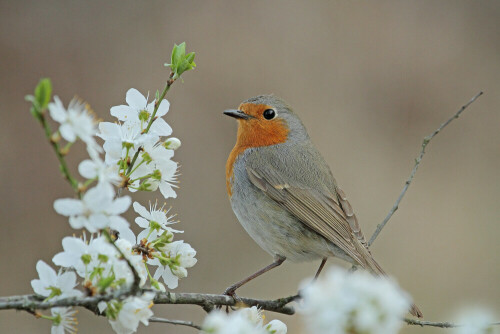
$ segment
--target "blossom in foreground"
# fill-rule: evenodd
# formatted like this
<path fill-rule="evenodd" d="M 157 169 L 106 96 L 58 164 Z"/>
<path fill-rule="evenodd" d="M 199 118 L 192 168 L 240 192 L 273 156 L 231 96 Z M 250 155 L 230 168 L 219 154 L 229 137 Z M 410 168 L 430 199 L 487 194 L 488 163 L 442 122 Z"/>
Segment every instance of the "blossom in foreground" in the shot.
<path fill-rule="evenodd" d="M 67 307 L 55 307 L 51 309 L 52 319 L 53 324 L 51 330 L 51 334 L 63 334 L 68 333 L 73 334 L 77 332 L 76 326 L 78 323 L 76 319 L 75 315 L 77 311 L 71 308 Z"/>
<path fill-rule="evenodd" d="M 159 265 L 154 275 L 154 279 L 157 280 L 162 277 L 165 283 L 169 288 L 173 289 L 177 287 L 179 278 L 183 278 L 187 276 L 187 272 L 186 268 L 190 268 L 196 264 L 197 260 L 195 257 L 196 251 L 188 244 L 181 240 L 168 243 L 160 248 L 161 256 L 158 257 L 150 262 L 151 265 Z"/>
<path fill-rule="evenodd" d="M 72 272 L 61 273 L 57 274 L 54 269 L 41 260 L 37 262 L 36 268 L 40 279 L 35 279 L 31 281 L 32 288 L 37 295 L 43 296 L 47 299 L 55 300 L 70 297 L 79 297 L 83 295 L 81 291 L 74 289 L 77 284 L 76 281 L 76 274 Z"/>
<path fill-rule="evenodd" d="M 105 312 L 114 331 L 119 334 L 128 334 L 136 332 L 140 321 L 147 326 L 149 323 L 149 319 L 153 314 L 150 308 L 153 306 L 153 299 L 156 294 L 148 292 L 150 293 L 144 293 L 141 297 L 133 296 L 129 297 L 121 302 L 114 300 L 107 302 L 100 302 L 98 306 L 101 313 Z"/>
<path fill-rule="evenodd" d="M 337 334 L 350 333 L 383 334 L 397 333 L 403 324 L 401 320 L 408 310 L 411 304 L 409 296 L 397 286 L 395 282 L 387 278 L 375 277 L 365 271 L 359 271 L 352 273 L 336 268 L 329 271 L 320 279 L 311 285 L 309 280 L 301 292 L 304 302 L 301 311 L 303 315 L 309 332 L 317 334 Z"/>
<path fill-rule="evenodd" d="M 76 229 L 85 228 L 92 233 L 98 232 L 99 230 L 113 225 L 118 229 L 126 225 L 128 228 L 128 222 L 118 214 L 125 212 L 129 208 L 131 201 L 129 195 L 114 199 L 115 194 L 112 186 L 106 183 L 102 183 L 88 190 L 83 196 L 81 200 L 68 198 L 64 199 L 59 199 L 54 202 L 54 208 L 56 212 L 64 216 L 69 216 L 69 222 L 71 226 Z"/>
<path fill-rule="evenodd" d="M 95 121 L 93 115 L 89 112 L 84 104 L 75 99 L 70 102 L 67 111 L 58 96 L 54 96 L 54 102 L 48 104 L 49 112 L 52 118 L 61 124 L 59 131 L 62 137 L 69 142 L 75 142 L 77 138 L 79 138 L 86 143 L 89 153 L 94 154 L 98 152 L 102 152 L 102 150 L 96 142 L 94 138 L 96 131 Z"/>
<path fill-rule="evenodd" d="M 492 324 L 494 322 L 494 318 L 491 311 L 479 308 L 463 311 L 459 316 L 457 322 L 463 326 L 458 327 L 454 329 L 454 333 L 459 334 L 491 334 L 495 333 Z"/>
<path fill-rule="evenodd" d="M 205 319 L 202 328 L 205 333 L 216 334 L 287 334 L 287 328 L 285 324 L 278 320 L 274 320 L 265 325 L 263 323 L 263 313 L 254 306 L 250 308 L 243 308 L 229 314 L 221 311 L 212 311 Z"/>

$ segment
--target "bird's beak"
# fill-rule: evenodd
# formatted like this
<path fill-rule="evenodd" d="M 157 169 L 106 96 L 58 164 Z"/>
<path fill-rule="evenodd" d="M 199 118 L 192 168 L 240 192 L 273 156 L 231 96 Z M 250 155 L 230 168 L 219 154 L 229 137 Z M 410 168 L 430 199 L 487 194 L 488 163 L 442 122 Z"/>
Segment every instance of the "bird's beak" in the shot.
<path fill-rule="evenodd" d="M 224 114 L 237 119 L 242 119 L 247 120 L 254 117 L 245 113 L 244 112 L 239 110 L 235 110 L 231 109 L 232 110 L 226 110 L 222 113 Z"/>

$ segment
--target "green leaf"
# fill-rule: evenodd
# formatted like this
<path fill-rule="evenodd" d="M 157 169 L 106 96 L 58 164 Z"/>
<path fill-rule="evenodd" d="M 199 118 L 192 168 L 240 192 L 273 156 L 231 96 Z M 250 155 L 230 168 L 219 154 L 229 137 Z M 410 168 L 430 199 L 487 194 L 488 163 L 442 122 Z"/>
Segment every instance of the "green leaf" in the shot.
<path fill-rule="evenodd" d="M 172 51 L 171 62 L 171 66 L 173 71 L 174 70 L 175 71 L 179 64 L 184 58 L 185 54 L 185 49 L 186 45 L 184 41 L 183 43 L 179 44 L 181 45 L 174 44 L 174 47 Z"/>
<path fill-rule="evenodd" d="M 37 102 L 40 109 L 40 111 L 46 108 L 47 108 L 48 105 L 51 99 L 52 87 L 51 82 L 49 78 L 42 78 L 38 84 L 35 89 L 35 99 Z"/>

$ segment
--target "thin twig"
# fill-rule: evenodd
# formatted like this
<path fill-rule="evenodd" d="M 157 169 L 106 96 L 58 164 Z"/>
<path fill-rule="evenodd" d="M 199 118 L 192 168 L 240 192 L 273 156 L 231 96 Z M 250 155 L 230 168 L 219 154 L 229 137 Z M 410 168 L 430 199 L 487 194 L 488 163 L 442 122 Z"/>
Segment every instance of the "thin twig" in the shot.
<path fill-rule="evenodd" d="M 108 241 L 118 252 L 123 259 L 125 261 L 132 272 L 134 278 L 132 286 L 130 288 L 130 295 L 137 295 L 140 289 L 139 284 L 140 286 L 140 277 L 136 269 L 133 265 L 129 259 L 118 246 L 112 238 L 108 231 L 106 229 L 102 230 L 102 234 L 106 237 Z"/>
<path fill-rule="evenodd" d="M 469 102 L 464 105 L 450 118 L 445 122 L 440 125 L 433 133 L 423 139 L 421 147 L 420 155 L 416 158 L 414 166 L 408 179 L 406 180 L 405 185 L 398 198 L 391 209 L 386 217 L 377 227 L 375 231 L 369 241 L 367 246 L 371 246 L 380 233 L 394 213 L 396 212 L 402 199 L 406 193 L 424 156 L 426 147 L 433 138 L 450 123 L 455 119 L 459 117 L 462 112 L 479 97 L 484 93 L 481 91 L 472 98 Z"/>
<path fill-rule="evenodd" d="M 406 318 L 403 320 L 409 325 L 417 325 L 422 327 L 426 326 L 430 327 L 447 328 L 453 328 L 465 326 L 462 324 L 458 324 L 447 322 L 435 322 L 429 321 L 417 320 Z M 500 325 L 500 322 L 493 322 L 495 323 L 488 324 L 488 327 Z"/>
<path fill-rule="evenodd" d="M 191 321 L 176 320 L 172 320 L 164 318 L 155 317 L 151 317 L 148 322 L 165 323 L 177 325 L 181 325 L 190 327 L 200 330 L 203 328 L 200 326 L 195 324 Z"/>

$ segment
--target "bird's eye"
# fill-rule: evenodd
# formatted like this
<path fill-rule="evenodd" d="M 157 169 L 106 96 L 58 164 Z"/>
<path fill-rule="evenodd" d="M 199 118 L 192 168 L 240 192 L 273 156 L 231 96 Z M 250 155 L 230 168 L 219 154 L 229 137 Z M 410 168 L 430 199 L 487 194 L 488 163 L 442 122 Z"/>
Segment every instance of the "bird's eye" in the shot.
<path fill-rule="evenodd" d="M 263 113 L 263 117 L 268 120 L 270 120 L 274 118 L 275 118 L 276 114 L 276 112 L 272 109 L 266 109 Z"/>

